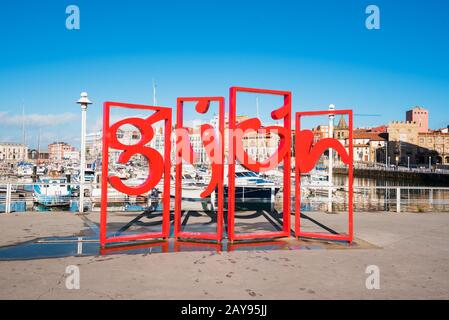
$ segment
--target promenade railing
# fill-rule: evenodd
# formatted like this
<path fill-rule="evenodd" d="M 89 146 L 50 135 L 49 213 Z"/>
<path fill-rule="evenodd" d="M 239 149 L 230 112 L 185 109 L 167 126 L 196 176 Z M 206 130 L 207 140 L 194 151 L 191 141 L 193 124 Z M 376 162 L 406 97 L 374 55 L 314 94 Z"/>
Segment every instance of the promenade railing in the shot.
<path fill-rule="evenodd" d="M 361 212 L 377 211 L 390 212 L 449 212 L 449 187 L 407 186 L 354 186 L 354 210 Z M 35 186 L 45 187 L 46 183 L 0 183 L 0 213 L 41 212 L 54 210 L 78 212 L 81 205 L 87 211 L 100 211 L 100 185 L 87 182 L 84 187 L 85 191 L 85 200 L 84 204 L 79 204 L 79 183 L 69 183 L 59 184 L 63 188 L 71 190 L 67 196 L 53 197 L 55 203 L 42 201 L 33 190 Z M 325 186 L 301 185 L 301 210 L 308 211 L 326 211 L 331 201 L 334 212 L 347 211 L 348 205 L 348 190 L 346 186 Z M 115 211 L 137 211 L 150 206 L 161 199 L 161 193 L 155 196 L 130 197 L 126 195 L 115 192 L 111 188 L 108 192 L 108 206 Z M 281 190 L 274 201 L 281 201 L 279 197 L 286 197 Z M 293 212 L 295 200 L 293 192 L 290 196 Z M 332 189 L 332 195 L 329 199 L 329 189 Z"/>

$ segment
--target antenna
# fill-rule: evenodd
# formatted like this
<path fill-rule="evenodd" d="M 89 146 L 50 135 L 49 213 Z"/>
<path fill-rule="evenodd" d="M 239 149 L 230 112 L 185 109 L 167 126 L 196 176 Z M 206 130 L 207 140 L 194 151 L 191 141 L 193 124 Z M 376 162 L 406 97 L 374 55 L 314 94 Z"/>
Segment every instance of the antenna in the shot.
<path fill-rule="evenodd" d="M 383 115 L 379 114 L 354 114 L 355 117 L 380 117 Z"/>
<path fill-rule="evenodd" d="M 22 102 L 22 125 L 23 143 L 23 160 L 27 159 L 26 158 L 25 151 L 26 141 L 25 124 L 25 104 L 23 99 Z"/>
<path fill-rule="evenodd" d="M 39 127 L 38 138 L 38 147 L 37 145 L 38 151 L 38 158 L 37 158 L 39 161 L 40 157 L 40 147 L 41 131 L 41 127 Z"/>
<path fill-rule="evenodd" d="M 256 115 L 258 119 L 260 115 L 259 114 L 259 97 L 256 97 Z"/>
<path fill-rule="evenodd" d="M 22 106 L 22 127 L 23 141 L 24 146 L 25 144 L 25 105 L 23 101 Z"/>
<path fill-rule="evenodd" d="M 256 161 L 259 161 L 259 134 L 256 130 L 256 152 L 257 150 L 256 157 Z M 260 97 L 256 96 L 256 113 L 257 119 L 260 119 L 259 110 L 259 98 Z"/>
<path fill-rule="evenodd" d="M 154 79 L 152 80 L 153 86 L 153 105 L 156 106 L 157 106 L 156 88 L 157 86 Z"/>

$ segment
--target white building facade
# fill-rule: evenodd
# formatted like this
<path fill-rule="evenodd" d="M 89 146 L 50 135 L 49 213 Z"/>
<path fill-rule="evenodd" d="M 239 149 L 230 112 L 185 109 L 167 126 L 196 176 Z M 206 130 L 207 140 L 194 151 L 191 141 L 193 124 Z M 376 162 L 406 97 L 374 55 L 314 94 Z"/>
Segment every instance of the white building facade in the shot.
<path fill-rule="evenodd" d="M 27 160 L 28 158 L 28 147 L 23 144 L 18 143 L 0 142 L 0 161 L 16 161 Z"/>

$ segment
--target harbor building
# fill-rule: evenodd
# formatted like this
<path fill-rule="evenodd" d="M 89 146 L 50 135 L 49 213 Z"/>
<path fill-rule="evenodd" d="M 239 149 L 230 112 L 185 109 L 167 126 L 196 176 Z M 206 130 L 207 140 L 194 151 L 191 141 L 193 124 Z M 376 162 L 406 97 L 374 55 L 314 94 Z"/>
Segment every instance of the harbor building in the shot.
<path fill-rule="evenodd" d="M 102 150 L 102 131 L 96 131 L 98 132 L 90 133 L 86 134 L 86 161 L 91 162 L 101 158 Z"/>
<path fill-rule="evenodd" d="M 28 151 L 28 160 L 30 160 L 40 162 L 48 162 L 49 158 L 49 153 L 46 151 L 41 151 L 36 149 L 32 149 Z"/>
<path fill-rule="evenodd" d="M 91 162 L 102 158 L 102 131 L 86 134 L 86 157 L 87 161 Z M 117 137 L 120 142 L 125 145 L 137 145 L 141 139 L 141 134 L 139 130 L 125 129 L 119 129 L 117 133 Z M 149 146 L 155 149 L 162 154 L 164 153 L 164 131 L 163 127 L 154 127 L 154 136 L 152 140 L 149 144 Z M 109 158 L 110 162 L 117 162 L 122 150 L 109 149 Z M 138 154 L 132 160 L 144 161 L 144 157 Z"/>
<path fill-rule="evenodd" d="M 429 130 L 428 126 L 429 114 L 428 110 L 421 107 L 416 107 L 406 112 L 406 122 L 393 122 L 388 126 L 389 140 L 389 154 L 397 164 L 412 164 L 428 166 L 429 164 L 434 165 L 445 165 L 449 164 L 449 134 L 447 128 L 438 130 Z"/>
<path fill-rule="evenodd" d="M 314 138 L 314 143 L 324 138 L 327 138 L 329 134 L 329 126 L 325 125 L 318 125 L 318 126 L 312 129 L 313 134 Z"/>
<path fill-rule="evenodd" d="M 14 162 L 16 161 L 27 160 L 28 158 L 28 147 L 25 145 L 20 143 L 4 142 L 0 142 L 0 161 L 10 161 Z"/>
<path fill-rule="evenodd" d="M 354 131 L 353 136 L 354 161 L 374 163 L 385 163 L 385 156 L 387 140 L 387 135 L 384 133 L 373 132 L 368 129 L 360 129 Z"/>
<path fill-rule="evenodd" d="M 421 133 L 425 133 L 429 131 L 428 121 L 429 119 L 429 111 L 421 107 L 416 107 L 406 112 L 406 121 L 411 122 L 416 122 L 418 126 L 418 132 Z"/>
<path fill-rule="evenodd" d="M 430 158 L 430 164 L 440 164 L 449 165 L 449 133 L 445 132 L 441 130 L 437 130 L 433 131 L 429 131 L 425 133 L 418 133 L 418 148 L 417 157 L 419 163 L 428 163 Z"/>
<path fill-rule="evenodd" d="M 387 131 L 389 139 L 388 146 L 388 155 L 390 159 L 389 163 L 397 165 L 410 163 L 415 164 L 418 162 L 416 157 L 418 148 L 418 138 L 419 124 L 413 121 L 394 121 L 389 123 Z"/>
<path fill-rule="evenodd" d="M 344 116 L 342 115 L 339 120 L 338 124 L 334 128 L 333 133 L 333 137 L 336 139 L 341 140 L 345 140 L 349 138 L 349 128 L 347 124 Z"/>
<path fill-rule="evenodd" d="M 386 146 L 388 142 L 388 135 L 386 132 L 386 127 L 375 127 L 377 128 L 358 129 L 354 129 L 353 134 L 353 149 L 354 161 L 368 163 L 385 163 Z M 349 151 L 349 128 L 344 116 L 341 116 L 338 123 L 334 128 L 333 137 L 338 140 L 344 145 L 347 151 Z"/>
<path fill-rule="evenodd" d="M 78 161 L 80 158 L 79 152 L 75 150 L 75 147 L 74 147 L 69 144 L 65 142 L 55 142 L 53 143 L 48 145 L 49 160 L 54 161 L 71 160 Z"/>
<path fill-rule="evenodd" d="M 271 155 L 275 153 L 278 148 L 280 141 L 280 139 L 278 135 L 270 133 L 256 133 L 255 131 L 251 131 L 243 137 L 243 147 L 247 152 L 250 157 L 256 161 L 260 161 L 261 162 L 267 160 Z"/>

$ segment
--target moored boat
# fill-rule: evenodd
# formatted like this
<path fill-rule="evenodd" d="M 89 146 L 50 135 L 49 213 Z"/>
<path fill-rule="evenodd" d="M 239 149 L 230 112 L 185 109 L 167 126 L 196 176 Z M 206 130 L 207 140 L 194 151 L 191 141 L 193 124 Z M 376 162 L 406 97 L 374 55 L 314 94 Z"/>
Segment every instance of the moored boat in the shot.
<path fill-rule="evenodd" d="M 40 179 L 38 183 L 33 186 L 33 199 L 35 203 L 42 205 L 46 207 L 64 207 L 70 205 L 71 195 L 71 188 L 67 184 L 67 178 L 61 178 L 49 177 L 47 178 Z"/>

